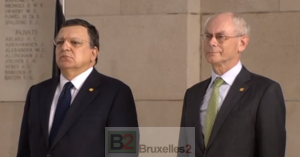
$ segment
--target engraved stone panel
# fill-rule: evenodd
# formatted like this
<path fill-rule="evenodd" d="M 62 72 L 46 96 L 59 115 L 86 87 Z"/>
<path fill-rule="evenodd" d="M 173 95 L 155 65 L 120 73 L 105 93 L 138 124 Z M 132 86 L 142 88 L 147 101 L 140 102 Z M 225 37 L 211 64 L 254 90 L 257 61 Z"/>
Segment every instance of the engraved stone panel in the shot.
<path fill-rule="evenodd" d="M 55 11 L 55 1 L 35 0 L 4 0 L 0 2 L 1 7 L 0 12 L 1 19 L 0 22 L 0 78 L 0 101 L 24 101 L 25 99 L 28 88 L 32 85 L 48 78 L 51 76 L 51 72 L 53 51 L 54 25 Z"/>

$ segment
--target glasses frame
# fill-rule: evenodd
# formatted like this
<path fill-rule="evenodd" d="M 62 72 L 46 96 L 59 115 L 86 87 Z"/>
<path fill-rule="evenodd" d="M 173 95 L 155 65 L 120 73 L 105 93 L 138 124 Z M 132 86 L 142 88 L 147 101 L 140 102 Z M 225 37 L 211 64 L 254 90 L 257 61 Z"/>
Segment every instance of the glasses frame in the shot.
<path fill-rule="evenodd" d="M 231 38 L 235 38 L 245 36 L 245 34 L 242 35 L 230 36 L 220 33 L 216 35 L 221 35 L 225 37 L 225 38 L 221 40 L 217 38 L 215 37 L 217 36 L 209 33 L 205 33 L 203 34 L 199 35 L 202 37 L 203 41 L 208 41 L 212 40 L 210 39 L 216 38 L 216 39 L 218 42 L 219 43 L 223 43 L 229 39 Z M 212 36 L 208 39 L 210 40 L 207 39 L 206 35 L 210 35 Z"/>

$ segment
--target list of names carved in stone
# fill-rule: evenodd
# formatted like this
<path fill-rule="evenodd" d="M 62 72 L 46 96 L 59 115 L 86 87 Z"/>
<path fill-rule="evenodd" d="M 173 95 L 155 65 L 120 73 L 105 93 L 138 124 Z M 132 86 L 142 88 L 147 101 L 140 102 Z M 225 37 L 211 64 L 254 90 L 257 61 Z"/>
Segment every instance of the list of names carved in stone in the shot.
<path fill-rule="evenodd" d="M 42 17 L 39 13 L 39 10 L 43 9 L 43 3 L 32 0 L 5 0 L 4 10 L 5 12 L 4 17 L 3 17 L 5 21 L 4 25 L 8 28 L 15 28 L 11 34 L 3 36 L 5 43 L 4 50 L 5 56 L 4 69 L 4 80 L 33 80 L 34 75 L 32 73 L 32 66 L 36 66 L 37 61 L 44 57 L 45 50 L 43 42 L 37 39 L 40 33 L 38 28 L 37 29 Z"/>

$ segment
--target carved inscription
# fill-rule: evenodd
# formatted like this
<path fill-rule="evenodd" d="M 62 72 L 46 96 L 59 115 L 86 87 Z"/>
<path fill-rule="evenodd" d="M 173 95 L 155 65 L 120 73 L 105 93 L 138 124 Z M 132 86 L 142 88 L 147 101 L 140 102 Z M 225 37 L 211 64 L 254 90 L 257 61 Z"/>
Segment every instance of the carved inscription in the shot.
<path fill-rule="evenodd" d="M 44 58 L 45 48 L 43 42 L 40 40 L 38 40 L 40 33 L 38 29 L 34 29 L 40 24 L 41 18 L 39 14 L 38 15 L 38 10 L 44 9 L 43 3 L 39 2 L 35 2 L 35 0 L 5 0 L 5 11 L 4 18 L 5 24 L 9 28 L 14 28 L 16 25 L 16 29 L 11 34 L 4 36 L 5 40 L 4 50 L 5 56 L 4 69 L 4 80 L 33 80 L 34 76 L 32 73 L 32 66 L 36 66 L 37 61 Z M 23 25 L 25 27 L 19 27 Z"/>

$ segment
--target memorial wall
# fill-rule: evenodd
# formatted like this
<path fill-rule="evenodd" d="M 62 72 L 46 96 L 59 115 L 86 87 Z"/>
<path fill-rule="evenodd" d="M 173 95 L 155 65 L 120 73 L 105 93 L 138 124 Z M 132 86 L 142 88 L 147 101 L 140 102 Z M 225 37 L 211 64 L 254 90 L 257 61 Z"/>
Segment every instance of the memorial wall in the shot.
<path fill-rule="evenodd" d="M 55 0 L 2 0 L 0 3 L 1 8 L 0 11 L 0 15 L 2 15 L 0 22 L 0 50 L 1 54 L 0 59 L 0 101 L 24 101 L 26 97 L 26 94 L 30 86 L 51 77 L 53 52 L 54 27 L 55 15 Z"/>

